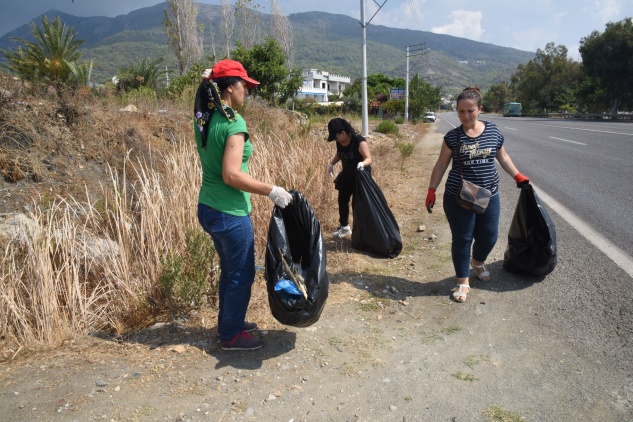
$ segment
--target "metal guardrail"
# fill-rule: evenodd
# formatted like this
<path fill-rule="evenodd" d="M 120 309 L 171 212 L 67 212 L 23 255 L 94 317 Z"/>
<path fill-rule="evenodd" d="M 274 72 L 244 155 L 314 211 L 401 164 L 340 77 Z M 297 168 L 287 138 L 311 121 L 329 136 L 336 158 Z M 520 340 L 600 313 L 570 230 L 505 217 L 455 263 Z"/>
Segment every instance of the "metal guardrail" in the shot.
<path fill-rule="evenodd" d="M 633 122 L 633 114 L 615 114 L 617 115 L 609 114 L 590 114 L 568 113 L 546 113 L 542 114 L 532 114 L 525 117 L 532 117 L 555 118 L 567 119 L 588 120 L 617 120 L 628 121 Z"/>

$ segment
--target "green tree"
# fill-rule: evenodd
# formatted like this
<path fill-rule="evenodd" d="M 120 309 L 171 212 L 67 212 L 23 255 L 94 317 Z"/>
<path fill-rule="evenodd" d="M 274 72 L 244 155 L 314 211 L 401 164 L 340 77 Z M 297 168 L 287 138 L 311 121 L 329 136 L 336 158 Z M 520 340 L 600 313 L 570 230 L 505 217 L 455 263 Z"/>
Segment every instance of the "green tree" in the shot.
<path fill-rule="evenodd" d="M 486 93 L 483 98 L 483 107 L 485 112 L 495 112 L 497 113 L 503 111 L 503 105 L 508 102 L 513 101 L 513 97 L 511 93 L 510 84 L 506 81 L 500 83 L 492 85 Z"/>
<path fill-rule="evenodd" d="M 394 78 L 386 76 L 382 74 L 372 74 L 367 77 L 367 97 L 371 102 L 381 94 L 389 98 L 391 89 L 399 88 L 404 89 L 405 87 L 405 78 Z M 348 86 L 344 92 L 344 97 L 350 97 L 356 94 L 362 98 L 362 78 L 357 78 L 353 83 Z"/>
<path fill-rule="evenodd" d="M 78 48 L 85 41 L 75 39 L 77 34 L 57 17 L 51 23 L 45 15 L 41 20 L 41 28 L 31 22 L 31 33 L 35 41 L 28 41 L 17 37 L 11 38 L 23 44 L 25 48 L 20 48 L 16 51 L 1 51 L 9 63 L 5 67 L 36 87 L 43 88 L 50 86 L 54 87 L 60 99 L 64 90 L 68 87 L 73 74 L 69 64 L 79 59 L 80 55 Z"/>
<path fill-rule="evenodd" d="M 511 78 L 511 88 L 516 94 L 516 100 L 522 103 L 524 110 L 533 111 L 559 110 L 563 106 L 573 105 L 575 100 L 574 95 L 575 90 L 583 79 L 582 66 L 578 63 L 567 57 L 567 48 L 562 45 L 555 46 L 554 43 L 547 43 L 545 50 L 537 49 L 536 56 L 525 65 L 521 64 Z"/>
<path fill-rule="evenodd" d="M 393 100 L 389 100 L 383 103 L 382 106 L 383 111 L 391 116 L 403 115 L 405 108 L 405 100 L 400 100 L 395 99 Z"/>
<path fill-rule="evenodd" d="M 583 113 L 594 113 L 592 114 L 602 113 L 612 105 L 612 97 L 601 84 L 601 80 L 595 77 L 586 76 L 576 90 L 575 94 L 577 101 L 577 111 Z"/>
<path fill-rule="evenodd" d="M 250 77 L 260 82 L 259 86 L 255 88 L 257 95 L 265 99 L 270 105 L 284 104 L 297 93 L 303 83 L 303 79 L 301 73 L 301 69 L 297 68 L 289 70 L 287 66 L 287 59 L 276 40 L 267 37 L 263 45 L 255 45 L 251 49 L 247 49 L 239 43 L 237 48 L 232 53 L 232 58 L 242 63 Z"/>
<path fill-rule="evenodd" d="M 409 117 L 414 121 L 416 121 L 423 116 L 424 112 L 428 110 L 435 110 L 439 108 L 441 101 L 441 87 L 434 87 L 429 83 L 425 81 L 416 73 L 409 84 Z"/>
<path fill-rule="evenodd" d="M 579 49 L 586 74 L 590 77 L 596 78 L 600 85 L 611 98 L 612 104 L 612 113 L 616 114 L 621 107 L 633 108 L 633 21 L 630 17 L 618 22 L 611 22 L 607 24 L 603 33 L 595 31 L 581 40 Z"/>

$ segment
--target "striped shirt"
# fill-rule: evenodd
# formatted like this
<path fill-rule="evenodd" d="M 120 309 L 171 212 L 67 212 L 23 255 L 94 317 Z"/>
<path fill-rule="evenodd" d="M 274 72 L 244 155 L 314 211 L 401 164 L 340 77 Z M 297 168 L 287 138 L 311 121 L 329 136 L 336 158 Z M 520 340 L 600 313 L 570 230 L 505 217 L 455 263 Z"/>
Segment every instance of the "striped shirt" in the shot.
<path fill-rule="evenodd" d="M 455 195 L 461 183 L 458 155 L 461 160 L 464 179 L 490 190 L 493 196 L 497 194 L 499 177 L 495 165 L 496 152 L 503 146 L 504 138 L 495 123 L 482 121 L 485 125 L 484 131 L 479 136 L 472 138 L 466 135 L 461 126 L 451 130 L 444 136 L 444 141 L 453 153 L 453 164 L 448 176 L 445 188 L 445 194 Z"/>

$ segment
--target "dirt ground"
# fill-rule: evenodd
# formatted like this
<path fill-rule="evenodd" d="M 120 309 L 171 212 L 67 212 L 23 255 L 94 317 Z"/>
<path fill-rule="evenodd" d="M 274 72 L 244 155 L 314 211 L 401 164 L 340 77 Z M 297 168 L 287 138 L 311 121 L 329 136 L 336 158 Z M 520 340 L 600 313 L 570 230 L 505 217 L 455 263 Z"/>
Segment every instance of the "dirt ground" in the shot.
<path fill-rule="evenodd" d="M 493 280 L 487 284 L 475 282 L 465 304 L 454 303 L 448 295 L 455 282 L 450 255 L 450 234 L 439 200 L 432 215 L 423 208 L 431 168 L 441 145 L 442 134 L 432 129 L 422 138 L 405 125 L 402 135 L 416 146 L 398 180 L 382 180 L 383 191 L 399 223 L 404 247 L 397 259 L 376 258 L 351 249 L 350 241 L 332 241 L 328 230 L 323 232 L 328 248 L 329 298 L 319 322 L 305 329 L 283 326 L 263 311 L 248 316 L 259 324 L 265 346 L 258 351 L 230 352 L 220 350 L 213 317 L 202 312 L 188 319 L 155 325 L 143 331 L 119 338 L 95 335 L 74 338 L 55 351 L 25 356 L 0 364 L 0 421 L 230 421 L 234 420 L 289 421 L 633 421 L 633 391 L 628 364 L 624 364 L 566 332 L 563 325 L 549 319 L 540 298 L 549 282 L 527 283 L 503 271 L 501 264 L 506 243 L 502 236 L 490 258 Z M 265 282 L 260 271 L 254 290 L 254 301 L 265 297 Z M 371 138 L 372 152 L 381 141 L 379 135 Z M 560 256 L 558 271 L 564 271 L 566 257 Z M 507 220 L 500 231 L 507 234 Z"/>

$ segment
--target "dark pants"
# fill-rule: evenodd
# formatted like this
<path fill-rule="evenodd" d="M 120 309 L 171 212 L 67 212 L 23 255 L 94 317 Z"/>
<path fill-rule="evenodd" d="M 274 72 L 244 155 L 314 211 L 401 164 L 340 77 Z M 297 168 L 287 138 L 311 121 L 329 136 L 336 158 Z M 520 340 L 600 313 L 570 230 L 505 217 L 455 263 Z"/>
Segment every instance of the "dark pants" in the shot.
<path fill-rule="evenodd" d="M 231 339 L 242 331 L 251 295 L 251 289 L 255 275 L 254 235 L 252 223 L 250 216 L 235 216 L 224 213 L 202 204 L 198 204 L 198 220 L 204 230 L 211 235 L 217 253 L 220 259 L 219 303 L 218 322 L 218 329 L 221 341 L 226 341 Z"/>
<path fill-rule="evenodd" d="M 443 206 L 452 234 L 451 254 L 457 278 L 468 278 L 470 271 L 470 253 L 472 244 L 472 256 L 474 260 L 484 262 L 495 245 L 498 237 L 498 228 L 500 212 L 500 194 L 493 195 L 486 210 L 482 215 L 461 208 L 452 195 L 445 194 L 443 198 Z"/>
<path fill-rule="evenodd" d="M 338 191 L 339 222 L 341 226 L 349 226 L 349 213 L 350 215 L 349 204 L 351 198 L 352 200 L 352 210 L 355 203 L 354 195 L 356 187 L 356 170 L 352 171 L 344 171 L 340 173 L 334 181 L 335 187 Z M 360 171 L 368 171 L 371 176 L 371 168 L 369 167 Z"/>

